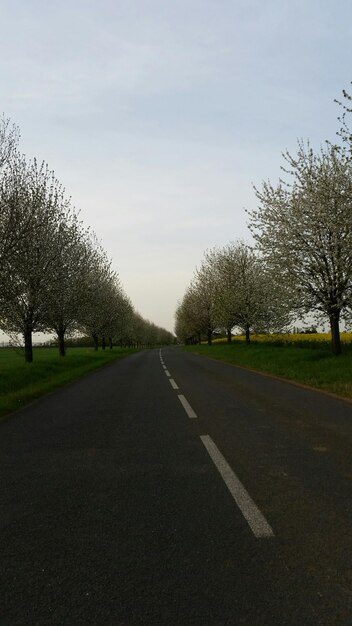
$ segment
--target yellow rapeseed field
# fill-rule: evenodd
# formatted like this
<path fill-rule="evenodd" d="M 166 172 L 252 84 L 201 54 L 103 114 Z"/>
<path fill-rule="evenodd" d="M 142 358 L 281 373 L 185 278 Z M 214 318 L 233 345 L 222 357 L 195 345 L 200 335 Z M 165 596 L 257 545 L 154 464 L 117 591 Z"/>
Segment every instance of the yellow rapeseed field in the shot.
<path fill-rule="evenodd" d="M 281 334 L 265 334 L 251 335 L 251 341 L 258 343 L 277 344 L 287 345 L 312 344 L 326 344 L 331 342 L 331 333 L 298 333 L 294 334 L 288 333 Z M 352 332 L 343 332 L 341 335 L 341 342 L 347 344 L 352 342 Z M 233 337 L 233 341 L 245 341 L 245 335 L 237 335 Z M 225 337 L 220 339 L 215 339 L 213 343 L 226 343 Z"/>
<path fill-rule="evenodd" d="M 331 333 L 264 334 L 251 336 L 251 346 L 247 349 L 245 345 L 245 337 L 238 335 L 233 337 L 232 346 L 226 345 L 226 338 L 214 339 L 214 346 L 209 346 L 204 342 L 203 346 L 189 346 L 187 349 L 199 354 L 243 367 L 256 370 L 291 380 L 335 394 L 352 399 L 352 333 L 343 332 L 340 337 L 343 344 L 342 354 L 337 357 L 331 351 Z"/>

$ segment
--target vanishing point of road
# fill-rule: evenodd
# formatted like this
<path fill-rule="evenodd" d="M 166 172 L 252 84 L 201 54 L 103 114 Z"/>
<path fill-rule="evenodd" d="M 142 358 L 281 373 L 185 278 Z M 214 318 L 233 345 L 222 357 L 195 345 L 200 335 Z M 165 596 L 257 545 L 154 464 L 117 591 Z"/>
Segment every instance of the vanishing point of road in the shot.
<path fill-rule="evenodd" d="M 140 352 L 91 374 L 13 414 L 0 424 L 0 571 L 0 626 L 103 626 L 219 626 L 352 625 L 352 403 L 173 348 Z"/>

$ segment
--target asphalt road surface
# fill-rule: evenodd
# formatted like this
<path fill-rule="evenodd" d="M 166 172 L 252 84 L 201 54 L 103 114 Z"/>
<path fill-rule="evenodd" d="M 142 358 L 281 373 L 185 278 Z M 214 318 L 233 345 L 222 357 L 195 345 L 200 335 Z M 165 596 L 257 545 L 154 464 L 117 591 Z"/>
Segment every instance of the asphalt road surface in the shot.
<path fill-rule="evenodd" d="M 280 626 L 352 625 L 352 404 L 284 382 L 170 348 L 142 352 L 89 375 L 12 415 L 0 424 L 0 604 L 0 626 L 104 625 L 119 626 L 219 625 Z"/>

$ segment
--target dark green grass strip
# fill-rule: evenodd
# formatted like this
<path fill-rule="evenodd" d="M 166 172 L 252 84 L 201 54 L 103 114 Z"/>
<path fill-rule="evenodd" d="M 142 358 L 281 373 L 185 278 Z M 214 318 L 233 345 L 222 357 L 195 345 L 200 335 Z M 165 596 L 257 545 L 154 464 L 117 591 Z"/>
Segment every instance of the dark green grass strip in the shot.
<path fill-rule="evenodd" d="M 65 357 L 59 357 L 57 348 L 34 348 L 34 359 L 32 364 L 25 363 L 23 355 L 20 350 L 9 348 L 0 348 L 0 417 L 5 415 L 21 407 L 39 397 L 61 386 L 77 379 L 91 371 L 132 354 L 137 350 L 125 348 L 117 348 L 95 351 L 91 348 L 69 348 Z"/>
<path fill-rule="evenodd" d="M 324 390 L 348 398 L 352 398 L 352 352 L 346 349 L 345 353 L 337 357 L 331 354 L 328 348 L 312 348 L 277 346 L 267 343 L 246 345 L 242 342 L 234 342 L 230 345 L 223 344 L 188 346 L 183 349 L 198 354 L 210 357 L 229 363 L 271 374 Z"/>

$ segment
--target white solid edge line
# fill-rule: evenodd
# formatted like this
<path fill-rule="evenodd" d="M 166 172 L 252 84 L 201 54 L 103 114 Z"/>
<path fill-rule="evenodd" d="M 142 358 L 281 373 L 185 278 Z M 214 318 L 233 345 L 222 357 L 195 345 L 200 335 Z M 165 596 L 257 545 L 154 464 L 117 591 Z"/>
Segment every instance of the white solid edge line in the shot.
<path fill-rule="evenodd" d="M 178 397 L 186 412 L 189 418 L 197 418 L 197 416 L 190 405 L 186 399 L 184 395 L 179 394 Z"/>
<path fill-rule="evenodd" d="M 166 376 L 170 377 L 172 375 L 170 373 L 166 368 L 165 371 Z"/>
<path fill-rule="evenodd" d="M 169 378 L 170 383 L 173 388 L 173 389 L 177 390 L 175 389 L 179 389 L 179 388 L 175 381 L 173 380 L 175 379 Z"/>
<path fill-rule="evenodd" d="M 218 470 L 231 494 L 234 499 L 255 536 L 258 538 L 273 537 L 274 533 L 272 529 L 261 512 L 256 505 L 219 450 L 209 435 L 202 435 L 200 438 L 213 462 Z"/>

